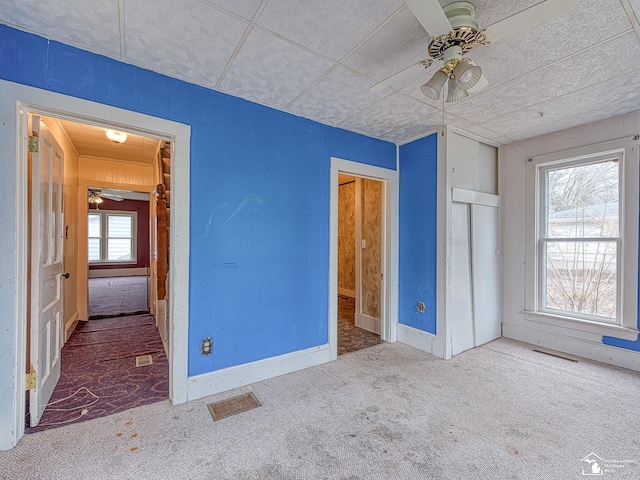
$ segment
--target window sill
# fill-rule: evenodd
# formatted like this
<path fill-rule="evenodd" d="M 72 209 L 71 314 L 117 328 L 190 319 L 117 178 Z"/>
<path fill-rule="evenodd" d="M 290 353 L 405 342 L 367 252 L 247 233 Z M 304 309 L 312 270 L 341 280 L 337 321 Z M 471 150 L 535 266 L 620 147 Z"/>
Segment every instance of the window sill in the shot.
<path fill-rule="evenodd" d="M 89 262 L 89 266 L 117 266 L 136 265 L 137 261 L 133 260 L 129 261 L 130 260 L 126 261 L 121 261 L 99 262 Z"/>
<path fill-rule="evenodd" d="M 530 321 L 553 325 L 570 329 L 602 335 L 610 336 L 627 340 L 636 341 L 640 330 L 619 325 L 608 324 L 599 322 L 552 314 L 544 312 L 523 311 L 525 319 Z"/>

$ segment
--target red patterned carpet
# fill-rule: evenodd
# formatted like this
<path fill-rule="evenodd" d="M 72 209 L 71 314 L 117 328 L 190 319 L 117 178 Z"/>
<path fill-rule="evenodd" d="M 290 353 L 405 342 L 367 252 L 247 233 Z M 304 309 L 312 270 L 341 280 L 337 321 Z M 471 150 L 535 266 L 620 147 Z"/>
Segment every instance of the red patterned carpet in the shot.
<path fill-rule="evenodd" d="M 62 371 L 60 380 L 38 426 L 30 429 L 27 414 L 27 429 L 28 433 L 105 416 L 139 406 L 168 399 L 168 361 L 152 315 L 134 315 L 130 316 L 99 319 L 79 323 L 71 337 L 62 350 L 61 361 Z M 136 356 L 151 354 L 153 364 L 136 368 Z M 90 406 L 97 399 L 83 389 L 71 398 L 57 402 L 71 396 L 84 386 L 99 399 Z M 85 415 L 80 414 L 85 407 L 89 412 Z"/>

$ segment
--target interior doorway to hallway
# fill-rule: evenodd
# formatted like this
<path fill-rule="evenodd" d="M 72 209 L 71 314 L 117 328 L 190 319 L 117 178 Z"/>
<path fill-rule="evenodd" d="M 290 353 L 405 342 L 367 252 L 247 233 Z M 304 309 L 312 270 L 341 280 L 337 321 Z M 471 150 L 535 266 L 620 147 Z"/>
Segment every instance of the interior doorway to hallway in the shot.
<path fill-rule="evenodd" d="M 63 273 L 53 275 L 49 284 L 54 285 L 53 290 L 46 288 L 48 280 L 40 281 L 39 272 L 48 261 L 41 255 L 30 257 L 30 311 L 28 323 L 27 369 L 42 372 L 55 389 L 45 394 L 36 387 L 28 396 L 28 432 L 106 415 L 137 406 L 165 399 L 169 396 L 168 334 L 170 322 L 167 309 L 166 269 L 169 262 L 167 238 L 167 193 L 157 199 L 156 186 L 169 183 L 162 191 L 170 191 L 170 143 L 129 133 L 122 142 L 109 139 L 105 126 L 84 124 L 65 119 L 29 114 L 29 122 L 35 135 L 45 131 L 60 152 L 52 164 L 45 153 L 29 153 L 31 201 L 29 207 L 32 252 L 39 245 L 59 246 Z M 47 305 L 47 291 L 53 291 L 60 300 L 54 321 L 43 331 L 37 305 Z M 60 224 L 59 228 L 41 232 L 41 211 L 52 212 L 43 223 Z M 163 259 L 165 277 L 160 282 L 157 265 L 159 257 Z M 39 363 L 42 351 L 52 352 L 46 366 Z M 52 174 L 47 172 L 50 163 L 58 169 Z M 93 300 L 90 294 L 92 281 L 95 285 Z M 103 306 L 103 310 L 91 312 L 92 307 Z M 101 294 L 105 302 L 95 301 Z M 164 293 L 159 297 L 159 282 Z"/>

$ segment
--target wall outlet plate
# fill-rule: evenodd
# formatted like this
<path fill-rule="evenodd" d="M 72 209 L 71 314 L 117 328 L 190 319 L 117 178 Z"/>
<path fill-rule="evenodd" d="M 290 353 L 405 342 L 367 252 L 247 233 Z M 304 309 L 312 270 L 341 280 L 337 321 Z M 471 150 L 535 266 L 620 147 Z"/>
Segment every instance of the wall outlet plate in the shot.
<path fill-rule="evenodd" d="M 201 347 L 201 354 L 204 356 L 210 355 L 212 352 L 212 341 L 211 337 L 207 337 L 203 339 L 202 338 Z"/>

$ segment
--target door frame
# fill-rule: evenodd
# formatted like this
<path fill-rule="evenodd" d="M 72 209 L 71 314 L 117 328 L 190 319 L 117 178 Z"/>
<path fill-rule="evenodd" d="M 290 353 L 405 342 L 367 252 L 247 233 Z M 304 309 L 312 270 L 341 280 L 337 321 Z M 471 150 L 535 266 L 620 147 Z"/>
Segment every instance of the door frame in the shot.
<path fill-rule="evenodd" d="M 190 137 L 190 126 L 148 115 L 19 84 L 0 80 L 0 115 L 11 123 L 0 134 L 5 150 L 6 158 L 13 158 L 15 162 L 15 214 L 16 262 L 15 308 L 13 322 L 13 370 L 10 375 L 12 379 L 11 408 L 6 408 L 7 416 L 2 415 L 0 421 L 12 419 L 10 429 L 0 429 L 0 446 L 14 446 L 24 434 L 25 403 L 26 399 L 25 382 L 26 348 L 27 337 L 26 322 L 28 291 L 27 270 L 28 248 L 28 218 L 27 183 L 30 179 L 27 170 L 28 114 L 44 115 L 121 130 L 144 136 L 166 140 L 172 143 L 172 159 L 177 167 L 172 178 L 172 208 L 176 214 L 171 216 L 170 287 L 171 304 L 170 310 L 169 398 L 173 404 L 187 402 L 188 358 L 189 277 Z M 15 115 L 12 120 L 9 112 L 13 105 Z M 1 400 L 8 400 L 3 394 Z"/>
<path fill-rule="evenodd" d="M 399 201 L 399 176 L 397 171 L 338 158 L 331 156 L 330 181 L 330 225 L 329 256 L 329 312 L 328 325 L 330 356 L 331 361 L 337 359 L 337 332 L 338 328 L 337 309 L 338 284 L 337 280 L 338 268 L 338 175 L 342 174 L 379 181 L 384 184 L 383 209 L 383 232 L 382 263 L 383 281 L 381 305 L 381 340 L 394 343 L 397 339 L 398 311 L 398 247 L 399 237 L 398 233 Z"/>

